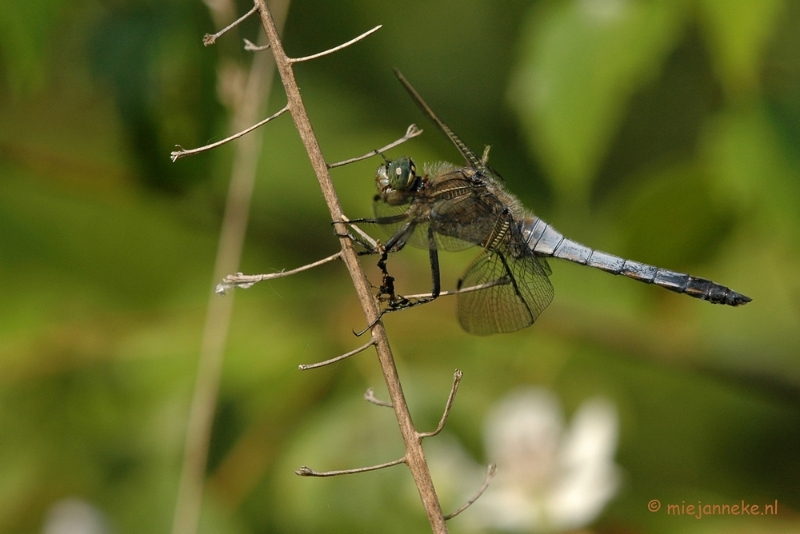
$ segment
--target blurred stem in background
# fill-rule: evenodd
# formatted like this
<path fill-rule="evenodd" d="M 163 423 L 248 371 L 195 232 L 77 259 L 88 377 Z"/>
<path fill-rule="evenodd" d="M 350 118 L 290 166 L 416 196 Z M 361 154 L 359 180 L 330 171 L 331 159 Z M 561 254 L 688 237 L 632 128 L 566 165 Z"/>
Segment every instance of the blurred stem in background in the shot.
<path fill-rule="evenodd" d="M 222 365 L 233 307 L 233 293 L 223 298 L 211 291 L 203 334 L 194 392 L 189 415 L 180 480 L 172 530 L 173 534 L 194 534 L 198 527 L 212 425 L 218 396 Z M 261 130 L 256 130 L 236 141 L 233 163 L 224 214 L 221 226 L 212 282 L 213 288 L 223 276 L 236 271 L 240 262 L 263 137 Z M 235 88 L 238 71 L 232 68 L 218 68 L 218 89 L 234 86 L 234 95 L 228 101 L 231 117 L 231 132 L 238 132 L 259 120 L 266 110 L 271 84 L 275 71 L 272 55 L 268 53 L 253 52 L 253 58 L 243 91 L 237 95 Z M 227 0 L 207 1 L 217 28 L 223 28 L 236 16 L 235 2 Z M 271 5 L 278 27 L 282 29 L 288 10 L 289 0 L 274 0 Z M 258 45 L 266 44 L 266 36 L 262 33 Z"/>

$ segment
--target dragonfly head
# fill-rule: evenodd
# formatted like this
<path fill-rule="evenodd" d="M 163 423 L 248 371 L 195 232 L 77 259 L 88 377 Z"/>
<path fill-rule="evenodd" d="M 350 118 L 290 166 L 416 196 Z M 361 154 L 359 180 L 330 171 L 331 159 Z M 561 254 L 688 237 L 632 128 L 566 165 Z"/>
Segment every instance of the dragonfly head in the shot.
<path fill-rule="evenodd" d="M 376 178 L 376 184 L 380 192 L 385 193 L 391 190 L 398 191 L 405 191 L 411 188 L 416 180 L 416 167 L 412 159 L 406 156 L 401 157 L 380 166 L 377 171 Z"/>

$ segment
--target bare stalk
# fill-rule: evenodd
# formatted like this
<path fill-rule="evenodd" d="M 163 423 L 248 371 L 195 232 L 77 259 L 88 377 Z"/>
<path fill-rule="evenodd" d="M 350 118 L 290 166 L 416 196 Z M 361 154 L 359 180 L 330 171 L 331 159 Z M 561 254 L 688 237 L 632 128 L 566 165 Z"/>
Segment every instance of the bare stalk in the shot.
<path fill-rule="evenodd" d="M 380 29 L 382 25 L 379 25 L 374 28 L 347 42 L 325 51 L 305 57 L 297 58 L 285 58 L 290 63 L 297 63 L 315 59 L 334 53 L 347 47 L 365 38 Z"/>
<path fill-rule="evenodd" d="M 362 346 L 349 352 L 324 361 L 312 364 L 303 364 L 299 365 L 299 370 L 307 370 L 314 369 L 329 365 L 343 360 L 364 351 L 375 344 L 374 338 Z"/>
<path fill-rule="evenodd" d="M 375 396 L 374 389 L 371 387 L 365 391 L 363 398 L 369 402 L 378 406 L 392 408 L 392 404 L 387 402 L 379 399 Z"/>
<path fill-rule="evenodd" d="M 481 290 L 498 285 L 504 285 L 508 283 L 507 278 L 502 278 L 489 282 L 456 290 L 441 291 L 438 295 L 439 297 L 448 296 L 452 296 L 464 293 Z M 432 293 L 423 293 L 425 294 L 403 295 L 404 298 L 409 299 L 425 299 L 433 297 Z"/>
<path fill-rule="evenodd" d="M 301 466 L 295 473 L 300 476 L 323 477 L 341 476 L 342 475 L 362 473 L 372 471 L 383 469 L 404 463 L 406 462 L 406 458 L 402 456 L 402 458 L 381 464 L 365 467 L 333 471 L 326 471 L 322 472 L 314 470 L 305 466 Z"/>
<path fill-rule="evenodd" d="M 371 292 L 370 285 L 361 267 L 353 244 L 346 234 L 342 210 L 326 164 L 302 101 L 301 95 L 293 73 L 291 59 L 285 54 L 279 34 L 265 0 L 255 0 L 266 33 L 286 92 L 291 114 L 308 154 L 333 221 L 337 221 L 336 228 L 342 250 L 342 258 L 349 272 L 368 324 L 375 322 L 379 316 L 379 306 Z M 419 434 L 413 423 L 404 395 L 383 324 L 378 321 L 373 328 L 373 338 L 384 377 L 406 449 L 404 460 L 408 465 L 424 506 L 434 534 L 443 534 L 448 531 L 426 461 Z"/>
<path fill-rule="evenodd" d="M 193 149 L 185 149 L 179 146 L 179 150 L 171 152 L 171 158 L 173 162 L 180 158 L 206 151 L 210 150 L 234 140 L 240 138 L 258 128 L 278 117 L 288 110 L 288 106 L 283 108 L 274 114 L 251 126 L 228 137 L 219 141 Z"/>
<path fill-rule="evenodd" d="M 422 134 L 423 130 L 419 129 L 415 124 L 411 124 L 408 128 L 405 135 L 401 138 L 379 149 L 374 150 L 362 156 L 357 157 L 327 165 L 330 170 L 331 169 L 349 164 L 366 159 L 385 152 L 409 140 Z"/>
<path fill-rule="evenodd" d="M 491 480 L 496 474 L 496 464 L 490 464 L 487 469 L 487 473 L 481 486 L 474 496 L 471 498 L 463 505 L 453 512 L 445 516 L 445 520 L 450 520 L 465 510 L 470 506 L 476 502 L 489 486 Z"/>
<path fill-rule="evenodd" d="M 340 258 L 342 253 L 338 252 L 330 256 L 314 262 L 289 271 L 281 271 L 276 273 L 252 275 L 246 275 L 242 273 L 238 273 L 231 275 L 226 275 L 219 284 L 215 287 L 215 293 L 223 295 L 235 287 L 243 289 L 247 289 L 260 282 L 292 275 L 318 266 Z"/>
<path fill-rule="evenodd" d="M 419 434 L 420 438 L 432 437 L 438 435 L 443 429 L 449 416 L 460 382 L 463 376 L 463 372 L 457 369 L 454 374 L 453 384 L 442 416 L 437 428 L 433 431 Z"/>
<path fill-rule="evenodd" d="M 249 17 L 258 9 L 255 5 L 253 8 L 244 15 L 216 33 L 214 34 L 206 34 L 203 39 L 203 43 L 205 46 L 209 46 L 215 43 L 216 39 L 245 20 Z"/>
<path fill-rule="evenodd" d="M 255 52 L 259 51 L 263 51 L 269 49 L 269 44 L 260 46 L 253 43 L 246 38 L 242 40 L 245 42 L 244 48 L 245 50 Z"/>

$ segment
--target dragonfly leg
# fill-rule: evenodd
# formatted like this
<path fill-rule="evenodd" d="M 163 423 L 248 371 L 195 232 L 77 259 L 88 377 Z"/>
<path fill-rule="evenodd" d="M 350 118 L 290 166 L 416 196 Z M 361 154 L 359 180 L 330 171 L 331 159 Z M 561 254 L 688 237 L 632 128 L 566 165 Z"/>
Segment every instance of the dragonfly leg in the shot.
<path fill-rule="evenodd" d="M 438 255 L 438 251 L 434 237 L 433 231 L 431 227 L 428 228 L 429 257 L 431 268 L 432 284 L 432 288 L 430 300 L 434 300 L 439 296 L 441 289 L 440 272 Z"/>
<path fill-rule="evenodd" d="M 405 212 L 397 215 L 389 217 L 371 218 L 361 218 L 339 221 L 332 221 L 332 225 L 340 223 L 349 228 L 353 225 L 360 223 L 375 224 L 391 224 L 405 221 L 409 217 Z M 380 245 L 376 246 L 374 242 L 369 241 L 370 237 L 359 236 L 349 230 L 342 234 L 335 231 L 334 232 L 337 237 L 345 237 L 363 247 L 366 250 L 359 252 L 359 255 L 366 255 L 382 253 L 383 249 Z M 400 250 L 404 245 L 409 234 L 406 234 L 406 225 L 391 238 L 390 242 L 394 247 L 396 242 L 401 242 L 394 251 Z M 404 236 L 404 239 L 399 239 Z"/>
<path fill-rule="evenodd" d="M 373 247 L 364 253 L 380 253 L 381 255 L 377 265 L 380 269 L 382 274 L 382 281 L 376 297 L 379 301 L 387 302 L 387 307 L 383 309 L 375 320 L 362 330 L 354 333 L 357 337 L 362 335 L 373 327 L 387 313 L 415 306 L 417 303 L 395 293 L 395 278 L 389 274 L 387 264 L 390 253 L 399 251 L 403 248 L 414 231 L 417 225 L 410 221 L 401 227 L 379 250 Z M 359 219 L 348 222 L 367 222 L 382 221 L 386 219 Z M 389 218 L 394 222 L 401 221 L 408 217 L 402 216 Z"/>
<path fill-rule="evenodd" d="M 388 254 L 388 248 L 386 248 L 382 254 L 380 259 L 377 264 L 381 271 L 382 275 L 382 282 L 377 295 L 378 300 L 383 300 L 387 302 L 387 307 L 381 314 L 406 308 L 414 305 L 412 301 L 402 296 L 396 294 L 394 284 L 395 278 L 389 274 L 387 266 Z"/>
<path fill-rule="evenodd" d="M 428 228 L 429 259 L 431 268 L 432 288 L 430 296 L 410 299 L 396 294 L 394 286 L 395 278 L 389 275 L 386 265 L 388 258 L 389 251 L 392 251 L 394 245 L 390 239 L 378 263 L 379 268 L 383 274 L 383 281 L 378 296 L 384 295 L 388 296 L 388 307 L 384 312 L 397 311 L 413 307 L 430 302 L 439 296 L 441 289 L 438 249 L 435 240 L 433 228 Z M 413 232 L 413 227 L 408 230 Z"/>
<path fill-rule="evenodd" d="M 441 287 L 438 251 L 433 228 L 428 227 L 427 234 L 432 282 L 432 290 L 429 296 L 413 298 L 407 298 L 396 293 L 395 286 L 395 278 L 389 272 L 387 265 L 390 253 L 398 252 L 405 246 L 417 227 L 416 223 L 408 218 L 406 214 L 396 216 L 373 219 L 354 219 L 346 223 L 355 223 L 359 222 L 385 224 L 407 221 L 381 248 L 368 247 L 364 253 L 381 254 L 377 265 L 381 271 L 382 279 L 376 298 L 381 302 L 385 302 L 386 306 L 375 320 L 361 331 L 353 333 L 359 337 L 372 328 L 386 313 L 395 312 L 427 303 L 437 298 L 441 291 Z M 357 238 L 348 234 L 348 237 L 361 244 L 366 245 Z"/>
<path fill-rule="evenodd" d="M 354 243 L 364 248 L 364 250 L 356 252 L 359 255 L 372 255 L 380 252 L 380 243 L 377 243 L 378 247 L 366 239 L 351 232 L 348 231 L 342 234 L 338 233 L 334 234 L 338 237 L 345 237 Z"/>

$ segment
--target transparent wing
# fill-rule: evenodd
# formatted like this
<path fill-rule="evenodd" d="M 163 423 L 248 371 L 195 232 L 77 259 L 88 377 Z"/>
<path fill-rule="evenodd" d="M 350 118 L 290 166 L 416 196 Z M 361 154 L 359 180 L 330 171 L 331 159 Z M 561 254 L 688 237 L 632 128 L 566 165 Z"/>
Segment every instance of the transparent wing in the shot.
<path fill-rule="evenodd" d="M 434 228 L 434 239 L 437 250 L 451 251 L 461 251 L 476 245 L 476 243 L 461 239 L 458 234 L 454 235 L 445 234 L 437 231 L 438 224 L 431 220 L 420 207 L 423 202 L 420 198 L 416 206 L 405 204 L 401 206 L 392 206 L 377 199 L 374 204 L 374 211 L 377 221 L 388 219 L 406 213 L 406 217 L 401 220 L 385 223 L 375 222 L 386 234 L 390 238 L 400 231 L 410 221 L 415 221 L 415 228 L 408 238 L 403 240 L 403 244 L 409 244 L 415 247 L 428 250 L 430 246 L 428 238 L 428 228 L 433 222 Z"/>
<path fill-rule="evenodd" d="M 373 211 L 375 218 L 375 223 L 389 237 L 394 236 L 408 221 L 410 217 L 411 197 L 409 197 L 409 202 L 397 205 L 391 205 L 383 201 L 377 195 L 373 205 Z M 427 249 L 427 240 L 424 233 L 422 233 L 422 239 L 424 239 L 425 245 L 421 240 L 417 245 L 417 237 L 413 238 L 415 246 L 420 246 Z M 378 222 L 382 220 L 389 220 L 395 218 L 395 222 Z M 408 217 L 400 217 L 405 213 L 409 213 Z M 415 234 L 419 233 L 418 229 Z"/>
<path fill-rule="evenodd" d="M 485 164 L 445 123 L 443 123 L 402 74 L 396 67 L 394 71 L 398 79 L 415 102 L 436 124 L 440 129 L 453 143 L 465 159 L 473 168 L 481 170 L 485 169 Z"/>
<path fill-rule="evenodd" d="M 513 332 L 531 325 L 552 300 L 554 291 L 548 278 L 549 268 L 545 268 L 533 253 L 515 257 L 502 251 L 493 251 L 487 250 L 482 252 L 468 268 L 459 284 L 459 289 L 497 282 L 492 287 L 458 294 L 458 318 L 463 329 L 472 334 L 483 335 Z"/>
<path fill-rule="evenodd" d="M 537 259 L 545 274 L 545 275 L 549 277 L 552 273 L 552 270 L 546 258 L 541 256 L 537 256 Z"/>

